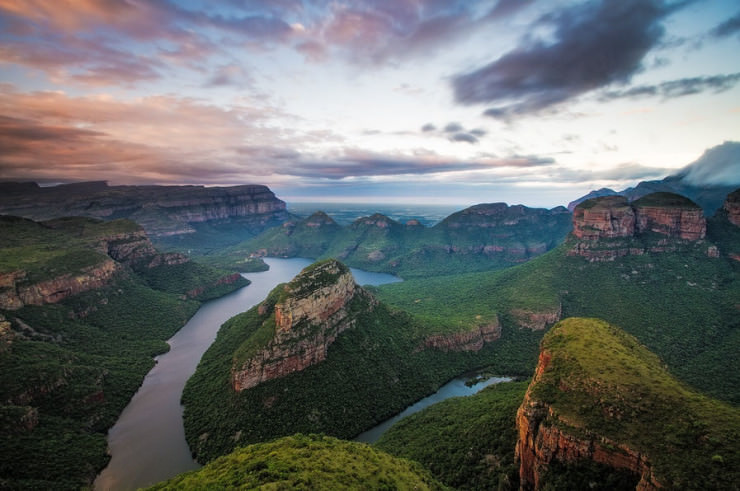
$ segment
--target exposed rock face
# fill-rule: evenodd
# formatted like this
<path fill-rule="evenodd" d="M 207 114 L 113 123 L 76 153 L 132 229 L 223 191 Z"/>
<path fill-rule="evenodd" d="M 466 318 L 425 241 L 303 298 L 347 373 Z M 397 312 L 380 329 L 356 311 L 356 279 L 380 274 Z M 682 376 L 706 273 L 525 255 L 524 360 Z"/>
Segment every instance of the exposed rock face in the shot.
<path fill-rule="evenodd" d="M 584 202 L 575 208 L 573 214 L 573 235 L 581 239 L 594 240 L 601 238 L 632 237 L 635 231 L 635 212 L 624 196 L 606 196 Z"/>
<path fill-rule="evenodd" d="M 562 305 L 559 305 L 557 309 L 536 312 L 522 309 L 513 309 L 509 312 L 513 317 L 516 323 L 521 327 L 535 331 L 539 330 L 543 330 L 547 327 L 554 324 L 560 320 L 562 315 Z"/>
<path fill-rule="evenodd" d="M 628 255 L 640 255 L 650 252 L 668 252 L 676 250 L 676 241 L 689 241 L 693 242 L 704 239 L 706 235 L 706 220 L 700 207 L 683 196 L 670 193 L 653 193 L 630 204 L 624 196 L 606 196 L 585 201 L 577 205 L 573 213 L 573 235 L 577 240 L 568 254 L 582 256 L 594 261 L 612 260 L 617 257 Z M 662 235 L 665 239 L 651 240 L 649 244 L 635 241 L 652 233 Z"/>
<path fill-rule="evenodd" d="M 444 351 L 465 351 L 476 352 L 481 350 L 485 344 L 492 342 L 500 338 L 501 334 L 501 326 L 497 318 L 495 321 L 488 324 L 479 326 L 469 331 L 453 333 L 444 335 L 434 335 L 426 337 L 420 349 L 432 348 Z"/>
<path fill-rule="evenodd" d="M 323 361 L 327 355 L 328 349 L 340 333 L 354 325 L 355 321 L 349 310 L 350 304 L 357 296 L 364 296 L 374 302 L 368 293 L 356 285 L 349 268 L 334 260 L 330 260 L 306 269 L 285 287 L 279 299 L 272 308 L 274 315 L 274 336 L 260 349 L 246 360 L 236 362 L 232 369 L 232 383 L 234 390 L 239 391 L 251 388 L 262 382 L 287 375 Z M 260 313 L 268 313 L 271 307 L 264 304 L 260 306 Z M 270 318 L 265 322 L 273 322 Z"/>
<path fill-rule="evenodd" d="M 645 456 L 627 446 L 596 435 L 580 436 L 566 432 L 551 423 L 557 416 L 551 407 L 532 397 L 532 387 L 539 382 L 550 366 L 552 355 L 548 350 L 541 350 L 534 377 L 517 414 L 516 421 L 518 436 L 516 455 L 520 463 L 520 490 L 536 490 L 541 488 L 541 478 L 551 461 L 572 462 L 586 459 L 618 469 L 624 469 L 641 477 L 637 487 L 638 491 L 656 490 L 662 487 L 653 474 L 651 465 Z"/>
<path fill-rule="evenodd" d="M 41 305 L 51 303 L 56 303 L 71 296 L 90 290 L 103 287 L 109 283 L 115 274 L 121 271 L 121 266 L 111 259 L 106 259 L 102 263 L 83 269 L 78 275 L 67 274 L 44 281 L 31 284 L 18 284 L 25 276 L 25 271 L 18 271 L 0 276 L 0 282 L 4 287 L 0 292 L 0 309 L 14 310 L 26 305 Z"/>
<path fill-rule="evenodd" d="M 246 226 L 261 230 L 267 225 L 285 221 L 288 217 L 285 203 L 277 198 L 266 186 L 250 185 L 227 187 L 180 186 L 108 186 L 103 182 L 64 185 L 44 188 L 28 185 L 11 187 L 15 192 L 0 195 L 0 213 L 16 215 L 39 220 L 45 220 L 62 216 L 83 216 L 108 219 L 117 218 L 130 218 L 142 224 L 150 236 L 168 236 L 196 232 L 190 224 L 238 219 Z"/>
<path fill-rule="evenodd" d="M 727 214 L 728 220 L 736 226 L 740 227 L 740 189 L 738 189 L 728 195 L 723 207 Z"/>

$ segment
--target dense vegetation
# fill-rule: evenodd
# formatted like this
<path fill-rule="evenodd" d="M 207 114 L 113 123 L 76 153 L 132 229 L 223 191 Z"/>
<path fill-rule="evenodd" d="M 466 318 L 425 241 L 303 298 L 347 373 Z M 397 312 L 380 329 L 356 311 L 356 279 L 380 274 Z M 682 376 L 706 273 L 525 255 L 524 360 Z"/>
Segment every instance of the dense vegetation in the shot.
<path fill-rule="evenodd" d="M 210 260 L 220 265 L 233 267 L 251 252 L 283 257 L 337 258 L 352 266 L 372 271 L 389 272 L 406 278 L 505 268 L 538 255 L 552 248 L 562 241 L 571 228 L 570 214 L 563 208 L 551 210 L 537 209 L 495 203 L 477 205 L 452 214 L 433 227 L 428 228 L 414 221 L 402 224 L 380 214 L 358 219 L 346 227 L 342 227 L 321 211 L 305 219 L 290 221 L 266 231 L 255 238 L 213 254 Z"/>
<path fill-rule="evenodd" d="M 519 310 L 557 310 L 561 305 L 563 317 L 578 316 L 599 317 L 623 327 L 663 359 L 676 376 L 708 394 L 735 403 L 740 403 L 740 373 L 729 368 L 740 344 L 740 318 L 737 314 L 737 303 L 740 293 L 736 262 L 726 257 L 712 258 L 707 256 L 708 241 L 681 244 L 680 252 L 628 256 L 605 262 L 590 262 L 583 258 L 566 254 L 574 244 L 570 239 L 554 250 L 519 266 L 492 273 L 479 273 L 385 285 L 378 289 L 379 299 L 420 317 L 442 323 L 447 316 L 470 319 L 477 315 L 491 315 L 496 311 L 505 323 Z M 710 235 L 721 232 L 710 229 Z"/>
<path fill-rule="evenodd" d="M 251 445 L 215 460 L 199 470 L 186 473 L 149 489 L 156 490 L 205 489 L 284 489 L 317 490 L 357 489 L 379 489 L 428 490 L 445 488 L 417 463 L 393 457 L 366 444 L 344 441 L 321 435 L 302 435 L 298 434 L 271 442 Z"/>
<path fill-rule="evenodd" d="M 168 350 L 165 340 L 172 336 L 198 308 L 199 302 L 187 297 L 187 291 L 206 286 L 198 296 L 205 299 L 214 293 L 209 287 L 225 273 L 188 262 L 181 265 L 131 269 L 125 265 L 108 285 L 67 298 L 59 303 L 39 306 L 28 305 L 16 310 L 0 310 L 0 390 L 0 488 L 59 489 L 77 489 L 90 483 L 107 461 L 105 435 L 153 365 L 153 356 Z M 30 283 L 76 273 L 110 258 L 95 245 L 100 239 L 140 231 L 138 225 L 122 220 L 103 222 L 91 219 L 64 219 L 40 224 L 29 220 L 5 217 L 0 220 L 0 272 L 23 270 L 27 272 L 24 281 Z M 234 289 L 244 283 L 237 282 L 229 285 L 217 285 L 216 290 Z"/>
<path fill-rule="evenodd" d="M 395 414 L 416 400 L 434 391 L 446 381 L 467 370 L 489 365 L 496 374 L 529 375 L 536 360 L 537 344 L 542 334 L 504 326 L 502 338 L 477 352 L 445 352 L 434 349 L 419 349 L 426 332 L 425 326 L 405 313 L 389 309 L 381 303 L 370 310 L 366 296 L 356 296 L 349 306 L 352 317 L 356 319 L 355 326 L 342 333 L 329 348 L 326 360 L 289 376 L 264 382 L 248 390 L 235 392 L 230 385 L 230 371 L 235 356 L 243 357 L 240 346 L 263 345 L 265 332 L 269 335 L 270 313 L 260 314 L 258 307 L 232 318 L 223 325 L 214 343 L 204 355 L 194 376 L 188 381 L 183 395 L 186 438 L 200 461 L 207 461 L 231 451 L 234 447 L 296 433 L 322 432 L 337 437 L 350 438 Z M 269 297 L 281 295 L 283 288 L 279 286 Z"/>
<path fill-rule="evenodd" d="M 516 413 L 527 387 L 527 382 L 510 382 L 492 385 L 471 396 L 448 399 L 401 420 L 380 437 L 375 446 L 391 454 L 420 462 L 440 481 L 457 489 L 519 489 L 518 466 L 514 459 L 514 449 L 517 438 L 515 421 Z"/>
<path fill-rule="evenodd" d="M 618 328 L 598 319 L 570 318 L 561 322 L 548 332 L 542 342 L 542 350 L 551 354 L 549 365 L 531 389 L 532 400 L 547 404 L 551 409 L 543 424 L 557 426 L 574 435 L 595 435 L 624 445 L 646 456 L 658 481 L 670 489 L 731 489 L 740 480 L 740 409 L 699 394 L 678 381 L 666 371 L 660 359 L 639 343 L 637 339 Z"/>

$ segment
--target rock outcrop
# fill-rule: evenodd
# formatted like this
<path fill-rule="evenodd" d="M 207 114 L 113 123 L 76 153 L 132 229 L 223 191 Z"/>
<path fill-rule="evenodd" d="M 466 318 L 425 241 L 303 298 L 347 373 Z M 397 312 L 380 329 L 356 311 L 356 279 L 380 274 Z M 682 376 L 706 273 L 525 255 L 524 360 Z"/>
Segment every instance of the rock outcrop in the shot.
<path fill-rule="evenodd" d="M 678 241 L 695 242 L 704 239 L 706 235 L 706 220 L 700 207 L 687 198 L 675 194 L 662 192 L 648 195 L 632 203 L 628 202 L 624 196 L 614 195 L 587 200 L 577 205 L 573 213 L 573 229 L 572 236 L 576 239 L 568 254 L 582 256 L 593 261 L 612 260 L 617 257 L 629 255 L 640 255 L 650 252 L 670 252 L 676 250 Z"/>
<path fill-rule="evenodd" d="M 659 358 L 624 331 L 599 319 L 569 318 L 558 323 L 543 337 L 535 373 L 515 417 L 518 436 L 516 448 L 522 490 L 539 490 L 552 485 L 549 479 L 558 479 L 557 470 L 569 468 L 579 474 L 585 469 L 622 482 L 639 490 L 676 489 L 732 489 L 738 478 L 737 434 L 732 429 L 740 420 L 740 410 L 696 393 L 670 375 Z M 723 462 L 723 466 L 712 466 L 716 462 Z"/>
<path fill-rule="evenodd" d="M 329 347 L 341 332 L 352 327 L 355 322 L 351 312 L 351 303 L 358 297 L 364 297 L 372 306 L 375 301 L 365 290 L 355 284 L 353 276 L 347 267 L 335 260 L 327 260 L 307 268 L 293 280 L 282 288 L 274 304 L 270 305 L 269 298 L 258 309 L 263 315 L 271 311 L 275 314 L 267 319 L 267 326 L 273 333 L 270 339 L 261 346 L 246 347 L 248 354 L 242 360 L 236 355 L 232 371 L 232 387 L 237 391 L 248 389 L 268 380 L 285 376 L 323 361 L 326 357 Z"/>
<path fill-rule="evenodd" d="M 27 305 L 40 305 L 59 302 L 71 296 L 107 285 L 117 273 L 121 272 L 121 266 L 111 259 L 105 259 L 100 263 L 83 269 L 76 274 L 65 274 L 47 280 L 26 284 L 22 281 L 26 276 L 26 272 L 21 270 L 0 275 L 0 308 L 8 310 L 15 310 Z"/>
<path fill-rule="evenodd" d="M 479 351 L 488 343 L 495 341 L 501 337 L 501 325 L 497 318 L 495 321 L 477 327 L 468 331 L 445 334 L 432 335 L 425 338 L 419 349 L 427 349 L 432 348 L 447 352 L 452 351 L 458 352 L 460 351 L 475 352 Z"/>
<path fill-rule="evenodd" d="M 740 189 L 738 189 L 728 195 L 724 203 L 723 208 L 727 214 L 728 220 L 733 224 L 740 227 Z"/>
<path fill-rule="evenodd" d="M 260 185 L 248 185 L 228 187 L 179 186 L 107 186 L 105 182 L 94 182 L 45 187 L 34 186 L 23 183 L 7 188 L 13 192 L 0 193 L 0 213 L 21 216 L 38 220 L 46 220 L 62 216 L 82 216 L 106 219 L 129 218 L 143 225 L 149 235 L 155 237 L 163 237 L 197 232 L 193 224 L 237 220 L 241 227 L 252 228 L 255 233 L 269 226 L 281 223 L 289 218 L 285 203 L 277 198 L 268 187 Z"/>

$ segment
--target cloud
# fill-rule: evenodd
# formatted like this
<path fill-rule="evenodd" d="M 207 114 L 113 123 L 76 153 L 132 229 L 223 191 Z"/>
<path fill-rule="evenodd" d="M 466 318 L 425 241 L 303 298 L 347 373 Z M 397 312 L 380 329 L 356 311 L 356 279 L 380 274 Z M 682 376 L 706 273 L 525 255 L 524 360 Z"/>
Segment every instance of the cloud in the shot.
<path fill-rule="evenodd" d="M 710 31 L 710 35 L 719 38 L 727 37 L 739 32 L 740 32 L 740 13 L 737 13 L 736 15 L 728 19 L 714 28 Z"/>
<path fill-rule="evenodd" d="M 710 91 L 718 93 L 731 89 L 740 81 L 740 72 L 731 74 L 702 77 L 693 77 L 664 82 L 653 85 L 641 85 L 622 90 L 615 90 L 607 91 L 600 95 L 599 99 L 602 101 L 607 101 L 624 98 L 635 98 L 659 96 L 664 99 L 668 99 Z"/>
<path fill-rule="evenodd" d="M 475 135 L 468 133 L 464 133 L 460 132 L 450 136 L 450 141 L 457 142 L 465 142 L 469 143 L 474 144 L 478 143 L 478 139 Z"/>
<path fill-rule="evenodd" d="M 205 84 L 206 87 L 216 87 L 231 86 L 239 88 L 244 88 L 252 85 L 253 81 L 251 77 L 241 65 L 235 64 L 229 64 L 217 67 L 208 79 Z"/>
<path fill-rule="evenodd" d="M 431 123 L 427 123 L 422 126 L 421 129 L 422 132 L 429 132 L 434 131 L 437 129 L 435 125 Z"/>
<path fill-rule="evenodd" d="M 491 117 L 505 119 L 542 112 L 595 89 L 614 83 L 625 83 L 642 68 L 642 61 L 646 53 L 660 41 L 664 31 L 660 23 L 663 18 L 678 8 L 680 4 L 669 4 L 656 0 L 632 0 L 618 1 L 601 0 L 578 4 L 542 16 L 531 28 L 534 32 L 551 31 L 551 40 L 528 36 L 521 40 L 519 46 L 489 64 L 471 72 L 457 75 L 452 82 L 456 102 L 466 105 L 484 103 L 499 104 L 484 113 Z"/>
<path fill-rule="evenodd" d="M 443 131 L 448 133 L 453 132 L 459 132 L 463 130 L 463 128 L 461 124 L 456 122 L 450 122 L 445 126 Z"/>
<path fill-rule="evenodd" d="M 698 186 L 714 185 L 731 186 L 735 186 L 740 185 L 740 142 L 735 142 L 727 141 L 722 144 L 706 150 L 699 159 L 685 167 L 679 174 L 683 176 L 686 181 Z"/>

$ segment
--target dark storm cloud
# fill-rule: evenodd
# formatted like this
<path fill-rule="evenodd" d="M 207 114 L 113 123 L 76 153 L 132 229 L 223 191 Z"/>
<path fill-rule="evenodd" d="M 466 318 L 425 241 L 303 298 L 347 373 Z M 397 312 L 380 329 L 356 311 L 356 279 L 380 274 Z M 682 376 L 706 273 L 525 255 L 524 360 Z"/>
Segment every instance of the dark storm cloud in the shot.
<path fill-rule="evenodd" d="M 658 96 L 664 99 L 668 99 L 710 91 L 717 93 L 732 89 L 740 80 L 740 73 L 719 75 L 704 77 L 693 77 L 669 81 L 654 85 L 642 85 L 623 90 L 612 91 L 608 91 L 600 96 L 600 100 L 605 101 L 624 98 L 636 98 Z"/>
<path fill-rule="evenodd" d="M 720 38 L 730 36 L 736 33 L 740 32 L 740 12 L 735 15 L 724 22 L 715 27 L 710 33 L 712 36 Z"/>
<path fill-rule="evenodd" d="M 663 18 L 684 4 L 669 4 L 656 0 L 637 0 L 615 1 L 604 0 L 586 2 L 544 15 L 533 25 L 532 29 L 552 29 L 552 42 L 530 37 L 523 38 L 518 47 L 491 63 L 474 71 L 456 76 L 452 82 L 456 101 L 461 104 L 496 103 L 500 105 L 486 110 L 485 115 L 503 119 L 541 112 L 584 93 L 612 83 L 628 82 L 632 75 L 640 71 L 645 54 L 659 42 L 664 31 L 660 23 Z"/>

